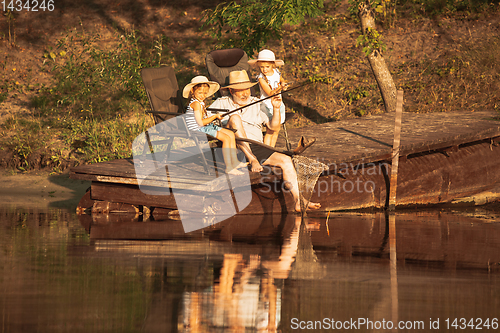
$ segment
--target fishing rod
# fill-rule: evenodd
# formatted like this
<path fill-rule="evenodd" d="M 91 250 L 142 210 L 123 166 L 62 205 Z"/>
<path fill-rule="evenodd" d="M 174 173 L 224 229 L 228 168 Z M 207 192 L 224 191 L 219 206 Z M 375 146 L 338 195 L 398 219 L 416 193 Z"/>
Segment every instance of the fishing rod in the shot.
<path fill-rule="evenodd" d="M 261 102 L 265 100 L 269 99 L 278 95 L 287 93 L 291 91 L 305 86 L 309 84 L 313 83 L 313 81 L 308 81 L 300 85 L 286 90 L 261 99 L 250 103 L 248 104 L 231 111 L 227 112 L 228 110 L 227 109 L 223 109 L 207 108 L 208 111 L 221 112 L 227 111 L 224 115 L 225 116 L 236 112 L 241 110 L 245 108 Z"/>

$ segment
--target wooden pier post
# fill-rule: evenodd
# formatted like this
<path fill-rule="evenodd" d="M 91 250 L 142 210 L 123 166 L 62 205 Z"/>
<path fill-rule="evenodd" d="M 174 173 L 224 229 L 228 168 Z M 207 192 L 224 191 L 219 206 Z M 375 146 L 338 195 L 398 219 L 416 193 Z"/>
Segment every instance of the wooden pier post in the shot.
<path fill-rule="evenodd" d="M 401 132 L 402 114 L 403 96 L 403 90 L 397 90 L 397 99 L 395 120 L 394 139 L 393 143 L 392 160 L 391 172 L 390 183 L 389 206 L 389 210 L 395 210 L 396 201 L 397 179 L 398 168 L 399 160 L 400 136 Z"/>

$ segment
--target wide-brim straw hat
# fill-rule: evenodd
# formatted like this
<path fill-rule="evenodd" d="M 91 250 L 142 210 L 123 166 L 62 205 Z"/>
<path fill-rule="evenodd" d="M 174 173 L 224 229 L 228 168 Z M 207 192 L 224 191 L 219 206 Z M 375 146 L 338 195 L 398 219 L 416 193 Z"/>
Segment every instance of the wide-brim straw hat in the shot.
<path fill-rule="evenodd" d="M 259 52 L 258 57 L 257 59 L 252 59 L 248 61 L 248 64 L 253 66 L 253 65 L 257 64 L 258 61 L 273 62 L 277 66 L 282 66 L 284 65 L 284 61 L 279 59 L 275 59 L 275 53 L 270 50 L 263 50 Z"/>
<path fill-rule="evenodd" d="M 220 89 L 220 85 L 216 82 L 212 81 L 209 81 L 207 77 L 203 76 L 197 76 L 192 79 L 190 83 L 185 86 L 183 90 L 183 96 L 184 98 L 188 98 L 191 90 L 193 87 L 199 84 L 207 84 L 209 85 L 209 89 L 208 96 L 212 95 Z"/>
<path fill-rule="evenodd" d="M 229 77 L 229 85 L 225 87 L 221 88 L 224 89 L 232 88 L 235 89 L 247 89 L 252 87 L 259 83 L 257 82 L 251 82 L 247 73 L 244 69 L 240 71 L 234 71 L 230 72 Z"/>

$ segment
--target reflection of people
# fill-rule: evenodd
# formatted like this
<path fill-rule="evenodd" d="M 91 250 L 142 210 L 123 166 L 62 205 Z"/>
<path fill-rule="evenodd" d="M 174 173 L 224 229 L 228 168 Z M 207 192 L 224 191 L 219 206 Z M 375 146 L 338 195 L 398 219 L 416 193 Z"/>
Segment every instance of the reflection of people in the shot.
<path fill-rule="evenodd" d="M 230 130 L 221 127 L 214 124 L 213 121 L 217 119 L 221 119 L 221 114 L 209 115 L 205 107 L 205 99 L 219 90 L 219 84 L 209 80 L 204 76 L 196 76 L 191 81 L 183 90 L 183 97 L 190 98 L 189 104 L 186 111 L 185 118 L 189 130 L 200 131 L 217 138 L 222 142 L 223 155 L 227 173 L 238 175 L 244 174 L 236 168 L 247 166 L 239 161 L 236 154 L 236 146 L 234 133 Z"/>
<path fill-rule="evenodd" d="M 205 332 L 207 326 L 220 329 L 224 328 L 232 332 L 244 332 L 247 328 L 255 329 L 260 332 L 275 332 L 280 321 L 276 289 L 271 276 L 264 276 L 259 279 L 256 275 L 256 270 L 260 267 L 261 261 L 259 255 L 251 255 L 247 263 L 241 254 L 225 254 L 219 280 L 210 291 L 202 292 L 189 292 L 184 294 L 184 308 L 182 321 L 185 331 L 194 332 Z"/>
<path fill-rule="evenodd" d="M 218 281 L 210 288 L 203 292 L 185 292 L 183 303 L 184 307 L 182 321 L 184 330 L 179 331 L 202 332 L 208 326 L 219 329 L 223 328 L 231 332 L 244 332 L 249 329 L 259 332 L 277 332 L 281 321 L 281 303 L 280 292 L 275 283 L 275 279 L 287 279 L 291 271 L 298 249 L 300 230 L 302 219 L 298 216 L 293 216 L 293 224 L 286 223 L 289 235 L 285 237 L 280 253 L 279 258 L 264 260 L 258 255 L 250 255 L 246 261 L 241 253 L 225 253 Z"/>
<path fill-rule="evenodd" d="M 260 72 L 257 77 L 260 89 L 260 98 L 263 99 L 279 92 L 286 87 L 285 82 L 277 68 L 285 63 L 281 60 L 276 60 L 273 52 L 269 50 L 263 50 L 259 52 L 257 59 L 248 60 L 248 64 L 259 67 Z M 273 115 L 273 107 L 270 100 L 268 99 L 261 102 L 261 110 L 271 119 Z M 265 143 L 274 147 L 276 143 L 280 128 L 272 132 L 272 134 L 265 137 L 264 143 Z M 282 125 L 285 121 L 285 106 L 283 101 L 280 106 L 280 122 Z"/>
<path fill-rule="evenodd" d="M 294 224 L 289 236 L 285 238 L 283 243 L 281 247 L 281 252 L 278 261 L 265 261 L 261 264 L 264 268 L 272 272 L 274 278 L 281 279 L 287 279 L 290 273 L 292 265 L 296 258 L 297 253 L 300 234 L 300 228 L 302 221 L 301 217 L 296 216 L 294 220 Z"/>
<path fill-rule="evenodd" d="M 272 132 L 280 128 L 280 113 L 281 97 L 278 95 L 271 98 L 271 102 L 273 106 L 273 115 L 270 120 L 261 110 L 259 103 L 252 105 L 232 114 L 229 119 L 223 119 L 227 123 L 227 127 L 236 130 L 235 135 L 240 138 L 248 138 L 263 143 L 264 141 L 262 130 L 264 126 Z M 262 165 L 276 166 L 282 168 L 283 180 L 288 185 L 295 202 L 295 211 L 300 212 L 300 207 L 297 174 L 291 158 L 284 154 L 273 151 L 259 145 L 251 144 L 238 140 L 237 145 L 244 153 L 251 165 L 252 172 L 259 172 L 263 170 Z M 250 88 L 256 84 L 250 82 L 247 72 L 243 70 L 231 72 L 229 76 L 229 85 L 222 89 L 229 89 L 230 95 L 219 98 L 210 106 L 214 108 L 225 109 L 230 111 L 259 100 L 251 96 Z M 321 205 L 318 203 L 309 202 L 308 208 L 313 209 L 318 209 Z M 266 130 L 266 136 L 270 134 Z"/>

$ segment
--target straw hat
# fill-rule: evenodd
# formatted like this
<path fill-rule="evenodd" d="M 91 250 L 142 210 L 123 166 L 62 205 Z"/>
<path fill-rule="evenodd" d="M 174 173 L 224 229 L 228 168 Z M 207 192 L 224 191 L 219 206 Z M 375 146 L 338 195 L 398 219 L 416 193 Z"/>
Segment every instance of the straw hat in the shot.
<path fill-rule="evenodd" d="M 277 60 L 276 61 L 274 52 L 266 49 L 259 52 L 258 57 L 257 59 L 252 59 L 248 61 L 248 65 L 249 64 L 253 66 L 259 61 L 273 62 L 277 66 L 283 66 L 285 61 L 281 60 Z"/>
<path fill-rule="evenodd" d="M 230 72 L 229 77 L 229 85 L 221 89 L 225 89 L 231 88 L 235 89 L 247 89 L 254 86 L 254 85 L 258 84 L 258 82 L 252 83 L 249 78 L 247 73 L 244 69 L 240 71 L 234 71 Z"/>
<path fill-rule="evenodd" d="M 192 79 L 190 83 L 185 86 L 183 90 L 183 96 L 184 98 L 188 98 L 191 90 L 196 85 L 204 83 L 209 85 L 209 89 L 208 96 L 212 95 L 219 90 L 220 86 L 217 82 L 209 81 L 207 77 L 203 76 L 197 76 Z"/>

